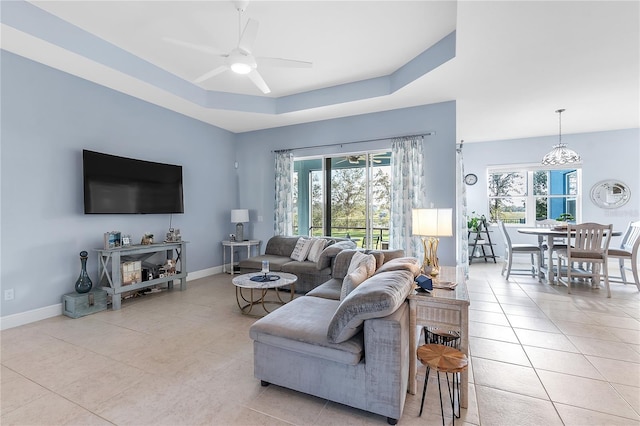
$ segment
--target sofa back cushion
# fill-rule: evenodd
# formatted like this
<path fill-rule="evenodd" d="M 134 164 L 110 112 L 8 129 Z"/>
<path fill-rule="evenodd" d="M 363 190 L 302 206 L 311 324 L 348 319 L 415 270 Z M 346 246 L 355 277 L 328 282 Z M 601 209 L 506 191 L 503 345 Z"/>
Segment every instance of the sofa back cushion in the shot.
<path fill-rule="evenodd" d="M 330 342 L 337 343 L 343 342 L 354 336 L 361 330 L 366 319 L 383 317 L 392 313 L 401 306 L 413 288 L 414 275 L 409 270 L 396 270 L 376 274 L 358 286 L 340 303 L 329 324 L 327 332 L 327 337 Z"/>
<path fill-rule="evenodd" d="M 356 247 L 355 243 L 351 241 L 339 241 L 329 245 L 322 251 L 320 256 L 316 264 L 317 269 L 321 270 L 325 268 L 330 267 L 334 258 L 345 249 L 355 249 Z M 340 277 L 341 279 L 344 275 Z"/>
<path fill-rule="evenodd" d="M 295 247 L 300 237 L 298 236 L 272 236 L 268 241 L 265 250 L 265 254 L 277 256 L 281 256 L 289 258 Z"/>

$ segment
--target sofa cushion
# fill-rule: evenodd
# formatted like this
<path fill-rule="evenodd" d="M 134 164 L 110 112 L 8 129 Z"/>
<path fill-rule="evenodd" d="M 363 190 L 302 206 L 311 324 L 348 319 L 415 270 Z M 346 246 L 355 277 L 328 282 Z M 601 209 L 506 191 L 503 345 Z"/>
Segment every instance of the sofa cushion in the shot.
<path fill-rule="evenodd" d="M 319 272 L 316 268 L 316 264 L 313 262 L 307 260 L 302 262 L 297 261 L 293 261 L 289 258 L 288 261 L 282 265 L 282 272 L 286 272 L 291 273 L 295 275 L 299 275 L 304 273 L 319 274 Z"/>
<path fill-rule="evenodd" d="M 384 317 L 392 313 L 402 304 L 413 289 L 413 281 L 414 277 L 411 271 L 405 270 L 396 270 L 376 274 L 358 286 L 341 302 L 330 321 L 327 332 L 328 341 L 335 343 L 345 342 L 357 334 L 362 328 L 365 319 Z"/>
<path fill-rule="evenodd" d="M 309 251 L 313 242 L 311 239 L 305 239 L 307 238 L 300 237 L 297 242 L 295 247 L 290 255 L 290 258 L 297 261 L 302 261 L 306 260 Z"/>
<path fill-rule="evenodd" d="M 421 265 L 419 259 L 412 257 L 403 257 L 399 258 L 393 259 L 383 264 L 376 272 L 376 274 L 384 272 L 399 270 L 405 270 L 410 271 L 413 275 L 415 279 L 420 273 Z"/>
<path fill-rule="evenodd" d="M 310 291 L 305 295 L 307 296 L 320 297 L 328 299 L 336 300 L 340 300 L 340 296 L 342 287 L 342 279 L 331 278 L 331 279 Z"/>
<path fill-rule="evenodd" d="M 359 363 L 363 356 L 364 346 L 362 334 L 342 343 L 331 343 L 327 338 L 327 328 L 332 315 L 340 303 L 335 300 L 306 296 L 295 299 L 255 322 L 250 329 L 250 337 L 257 341 L 304 354 L 346 364 L 355 365 Z"/>
<path fill-rule="evenodd" d="M 272 236 L 267 242 L 265 250 L 265 254 L 269 255 L 282 256 L 289 258 L 291 254 L 297 243 L 299 236 Z"/>
<path fill-rule="evenodd" d="M 270 271 L 278 272 L 280 271 L 287 272 L 282 269 L 285 264 L 292 262 L 289 257 L 285 257 L 273 255 L 269 255 L 265 254 L 248 258 L 241 261 L 239 263 L 240 268 L 258 270 L 259 272 L 262 268 L 262 261 L 265 260 L 269 262 L 269 267 Z"/>
<path fill-rule="evenodd" d="M 349 241 L 339 241 L 335 243 L 327 246 L 322 252 L 316 264 L 316 269 L 321 270 L 331 266 L 332 259 L 336 257 L 342 250 L 348 249 L 352 249 L 356 248 L 355 242 Z"/>
<path fill-rule="evenodd" d="M 314 238 L 308 254 L 307 259 L 312 262 L 317 263 L 320 258 L 322 252 L 329 242 L 325 239 L 319 238 Z"/>

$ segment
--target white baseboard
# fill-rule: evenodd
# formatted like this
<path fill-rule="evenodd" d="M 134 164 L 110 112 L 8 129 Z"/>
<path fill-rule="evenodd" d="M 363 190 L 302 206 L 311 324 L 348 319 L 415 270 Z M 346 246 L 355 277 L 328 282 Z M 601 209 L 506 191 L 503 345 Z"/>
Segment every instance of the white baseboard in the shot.
<path fill-rule="evenodd" d="M 49 306 L 6 316 L 0 317 L 0 330 L 5 330 L 56 316 L 62 315 L 62 303 L 61 303 Z M 198 271 L 190 272 L 187 277 L 187 282 L 190 281 L 221 273 L 223 272 L 223 266 L 219 266 Z"/>
<path fill-rule="evenodd" d="M 4 330 L 27 324 L 41 320 L 57 316 L 62 315 L 62 303 L 36 309 L 24 312 L 6 316 L 0 317 L 0 330 Z"/>

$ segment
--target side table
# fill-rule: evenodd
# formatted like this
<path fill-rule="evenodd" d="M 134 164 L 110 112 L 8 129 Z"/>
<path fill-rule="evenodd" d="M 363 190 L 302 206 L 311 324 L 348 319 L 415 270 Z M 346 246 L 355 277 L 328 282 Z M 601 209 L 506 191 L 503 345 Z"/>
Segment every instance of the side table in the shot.
<path fill-rule="evenodd" d="M 234 251 L 235 247 L 246 247 L 247 251 L 247 257 L 251 257 L 251 247 L 255 247 L 258 254 L 259 254 L 261 241 L 257 240 L 231 241 L 226 240 L 222 241 L 223 249 L 223 273 L 227 273 L 226 251 L 228 246 L 230 253 L 230 274 L 234 276 Z"/>
<path fill-rule="evenodd" d="M 414 291 L 408 296 L 410 311 L 409 316 L 410 328 L 409 343 L 412 358 L 409 365 L 409 393 L 415 394 L 417 388 L 416 377 L 417 369 L 418 327 L 426 326 L 448 332 L 457 332 L 460 337 L 460 351 L 468 357 L 468 319 L 469 299 L 463 267 L 442 267 L 437 281 L 454 282 L 458 285 L 452 290 L 435 288 L 429 293 L 425 293 Z M 468 407 L 468 371 L 462 371 L 460 385 L 461 391 L 460 406 L 464 408 Z"/>

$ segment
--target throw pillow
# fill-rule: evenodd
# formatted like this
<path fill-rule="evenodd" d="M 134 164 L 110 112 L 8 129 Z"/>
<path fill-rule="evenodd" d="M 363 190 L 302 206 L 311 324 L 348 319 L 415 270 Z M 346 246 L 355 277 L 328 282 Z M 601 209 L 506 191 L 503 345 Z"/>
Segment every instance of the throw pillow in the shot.
<path fill-rule="evenodd" d="M 393 313 L 402 305 L 413 288 L 413 278 L 410 271 L 401 270 L 378 274 L 362 283 L 354 290 L 340 303 L 329 324 L 326 338 L 333 343 L 341 343 L 356 335 L 363 328 L 364 320 L 372 318 L 381 318 Z"/>
<path fill-rule="evenodd" d="M 343 281 L 340 300 L 342 300 L 361 283 L 374 274 L 376 265 L 376 261 L 374 256 L 366 254 L 360 251 L 355 251 L 351 259 L 347 273 Z"/>
<path fill-rule="evenodd" d="M 367 272 L 370 277 L 375 271 L 376 265 L 375 256 L 367 254 L 361 251 L 355 251 L 351 259 L 349 267 L 347 271 L 347 275 L 357 269 L 361 264 L 365 264 L 367 268 Z"/>
<path fill-rule="evenodd" d="M 303 238 L 299 238 L 293 251 L 290 255 L 291 259 L 298 261 L 304 261 L 307 257 L 310 248 L 313 240 Z"/>
<path fill-rule="evenodd" d="M 312 245 L 307 256 L 307 260 L 317 263 L 327 243 L 327 240 L 320 238 L 312 239 Z"/>
<path fill-rule="evenodd" d="M 400 258 L 393 259 L 383 264 L 376 272 L 376 274 L 384 272 L 399 270 L 405 270 L 409 271 L 416 277 L 420 274 L 421 262 L 417 258 L 409 257 L 404 257 Z"/>
<path fill-rule="evenodd" d="M 369 277 L 367 265 L 363 263 L 352 272 L 347 275 L 343 280 L 340 296 L 340 301 L 344 300 L 348 294 L 352 291 L 359 285 L 365 281 Z"/>

